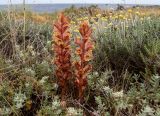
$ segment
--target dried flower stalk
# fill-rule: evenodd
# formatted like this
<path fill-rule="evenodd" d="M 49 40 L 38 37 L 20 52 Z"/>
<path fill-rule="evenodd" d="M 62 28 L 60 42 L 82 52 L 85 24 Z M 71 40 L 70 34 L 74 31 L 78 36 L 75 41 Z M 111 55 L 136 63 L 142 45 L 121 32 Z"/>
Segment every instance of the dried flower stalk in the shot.
<path fill-rule="evenodd" d="M 94 48 L 94 44 L 91 40 L 91 35 L 92 31 L 88 24 L 88 22 L 84 21 L 80 26 L 79 33 L 80 31 L 81 37 L 82 38 L 76 38 L 75 43 L 75 44 L 79 45 L 78 46 L 76 49 L 76 54 L 79 56 L 80 60 L 75 62 L 74 64 L 75 66 L 76 83 L 76 84 L 78 88 L 78 93 L 79 101 L 81 102 L 83 101 L 83 97 L 84 91 L 87 85 L 87 74 L 91 71 L 92 67 L 89 63 L 89 62 L 93 57 L 93 56 L 92 52 Z"/>
<path fill-rule="evenodd" d="M 62 88 L 61 95 L 61 100 L 64 101 L 65 101 L 65 98 L 67 90 L 67 82 L 69 78 L 70 78 L 72 73 L 71 72 L 71 55 L 70 40 L 69 23 L 68 19 L 62 14 L 60 14 L 60 15 L 57 22 L 55 22 L 54 27 L 54 31 L 53 40 L 54 42 L 53 47 L 55 54 L 54 64 L 56 65 L 56 69 L 55 74 L 58 79 L 58 83 L 61 88 Z"/>

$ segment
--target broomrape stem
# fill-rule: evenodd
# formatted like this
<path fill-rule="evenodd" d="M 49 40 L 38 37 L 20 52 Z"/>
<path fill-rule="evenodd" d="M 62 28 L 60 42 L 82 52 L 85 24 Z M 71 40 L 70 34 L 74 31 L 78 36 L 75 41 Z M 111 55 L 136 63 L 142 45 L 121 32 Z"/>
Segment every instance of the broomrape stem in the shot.
<path fill-rule="evenodd" d="M 53 41 L 54 41 L 53 47 L 55 54 L 54 61 L 52 62 L 56 65 L 56 69 L 55 74 L 58 80 L 58 83 L 61 88 L 62 88 L 61 95 L 61 100 L 63 101 L 67 101 L 65 100 L 67 89 L 67 82 L 70 78 L 72 74 L 71 71 L 71 62 L 70 60 L 71 56 L 70 43 L 70 39 L 69 24 L 68 19 L 62 14 L 60 14 L 57 22 L 55 22 L 54 27 Z"/>
<path fill-rule="evenodd" d="M 54 27 L 53 42 L 54 42 L 53 47 L 55 53 L 54 62 L 52 62 L 56 65 L 56 69 L 55 74 L 58 80 L 58 82 L 59 86 L 62 88 L 61 94 L 61 98 L 62 102 L 67 100 L 64 98 L 66 97 L 66 93 L 68 89 L 67 82 L 70 78 L 72 76 L 71 67 L 72 67 L 71 62 L 71 56 L 70 39 L 69 24 L 69 23 L 66 17 L 62 14 L 60 14 L 58 19 L 59 20 L 54 23 Z M 92 31 L 88 24 L 88 22 L 84 21 L 80 26 L 79 31 L 81 35 L 81 38 L 76 38 L 75 44 L 77 45 L 76 52 L 75 52 L 78 57 L 79 57 L 79 61 L 75 61 L 74 65 L 75 67 L 74 71 L 76 76 L 75 83 L 78 89 L 78 99 L 80 103 L 82 103 L 84 98 L 84 92 L 87 85 L 87 74 L 91 71 L 92 67 L 89 63 L 89 61 L 91 61 L 93 57 L 92 52 L 94 48 L 94 44 L 91 39 L 91 35 Z"/>
<path fill-rule="evenodd" d="M 79 45 L 78 46 L 75 53 L 79 56 L 80 60 L 75 62 L 75 68 L 76 82 L 75 82 L 78 89 L 78 98 L 80 103 L 82 103 L 84 98 L 83 98 L 84 96 L 84 92 L 87 85 L 87 74 L 91 71 L 92 67 L 89 63 L 89 62 L 93 57 L 92 52 L 94 48 L 94 44 L 93 43 L 91 40 L 91 35 L 92 31 L 88 24 L 88 22 L 84 21 L 80 26 L 80 27 L 79 31 L 81 35 L 81 38 L 76 38 L 75 44 Z"/>

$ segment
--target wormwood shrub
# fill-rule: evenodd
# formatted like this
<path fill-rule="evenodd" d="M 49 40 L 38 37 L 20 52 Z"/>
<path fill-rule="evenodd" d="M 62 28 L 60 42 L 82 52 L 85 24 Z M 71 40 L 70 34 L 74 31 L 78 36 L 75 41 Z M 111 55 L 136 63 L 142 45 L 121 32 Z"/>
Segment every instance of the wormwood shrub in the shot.
<path fill-rule="evenodd" d="M 97 72 L 93 72 L 93 74 L 90 74 L 88 80 L 88 85 L 90 90 L 88 93 L 90 97 L 86 99 L 89 106 L 94 106 L 94 102 L 95 101 L 97 105 L 93 111 L 95 115 L 109 115 L 113 116 L 130 115 L 136 115 L 141 116 L 142 114 L 145 115 L 153 114 L 153 116 L 154 116 L 158 113 L 159 105 L 159 92 L 158 92 L 160 88 L 159 85 L 160 79 L 159 75 L 153 75 L 149 77 L 150 76 L 146 75 L 143 77 L 148 79 L 147 83 L 137 81 L 141 78 L 139 74 L 135 74 L 131 77 L 129 73 L 124 76 L 121 77 L 126 78 L 131 78 L 135 81 L 129 82 L 131 87 L 126 91 L 124 86 L 121 87 L 123 88 L 117 88 L 117 84 L 115 87 L 111 87 L 110 84 L 110 79 L 114 79 L 113 72 L 109 70 L 107 70 L 102 74 L 101 75 Z M 124 85 L 126 84 L 128 83 L 124 83 Z M 93 97 L 94 95 L 94 99 L 93 101 Z"/>
<path fill-rule="evenodd" d="M 20 49 L 24 48 L 24 43 L 23 39 L 22 39 L 24 35 L 23 34 L 23 28 L 24 24 L 22 20 L 21 19 L 17 20 L 13 20 L 15 19 L 13 18 L 12 17 L 10 21 L 8 18 L 2 18 L 4 19 L 0 20 L 0 51 L 3 56 L 7 58 L 15 58 L 16 60 L 16 54 L 20 53 L 17 51 L 17 47 L 21 48 Z M 38 24 L 30 20 L 26 20 L 25 40 L 25 48 L 27 49 L 28 46 L 31 46 L 37 49 L 33 49 L 40 53 L 44 52 L 44 49 L 49 41 L 52 35 L 52 29 L 50 25 L 48 24 Z M 25 50 L 24 52 L 26 52 Z"/>
<path fill-rule="evenodd" d="M 95 70 L 100 72 L 110 68 L 114 71 L 115 75 L 121 75 L 126 69 L 131 73 L 136 73 L 145 72 L 146 68 L 152 72 L 150 73 L 158 73 L 159 65 L 158 61 L 159 57 L 159 41 L 160 29 L 159 20 L 158 21 L 156 17 L 151 17 L 153 18 L 146 18 L 142 21 L 135 21 L 134 25 L 130 24 L 130 26 L 124 30 L 123 27 L 114 28 L 114 26 L 107 29 L 101 33 L 99 31 L 98 36 L 95 36 L 96 40 L 96 49 L 94 53 L 95 57 L 93 62 Z M 123 79 L 117 77 L 117 81 Z"/>

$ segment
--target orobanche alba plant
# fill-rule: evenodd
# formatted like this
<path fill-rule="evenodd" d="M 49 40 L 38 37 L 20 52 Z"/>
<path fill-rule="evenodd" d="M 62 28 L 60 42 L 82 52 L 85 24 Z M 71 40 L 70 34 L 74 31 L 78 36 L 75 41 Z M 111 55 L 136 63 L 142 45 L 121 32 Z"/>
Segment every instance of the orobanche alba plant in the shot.
<path fill-rule="evenodd" d="M 58 79 L 58 83 L 61 88 L 62 88 L 61 95 L 61 100 L 64 101 L 65 101 L 66 94 L 67 90 L 67 82 L 69 78 L 70 78 L 72 73 L 71 72 L 71 60 L 70 62 L 71 56 L 70 39 L 69 24 L 68 19 L 62 14 L 60 14 L 57 22 L 55 22 L 54 26 L 53 43 L 54 41 L 53 48 L 55 54 L 54 63 L 56 65 L 56 69 L 55 74 Z"/>
<path fill-rule="evenodd" d="M 77 46 L 76 51 L 76 55 L 80 56 L 79 57 L 79 61 L 77 61 L 74 63 L 75 67 L 76 83 L 77 88 L 78 86 L 78 93 L 79 101 L 81 102 L 83 101 L 83 97 L 84 91 L 87 85 L 87 74 L 91 71 L 92 67 L 89 63 L 89 62 L 93 57 L 92 52 L 94 48 L 94 44 L 91 40 L 91 35 L 92 31 L 90 27 L 89 26 L 87 21 L 84 21 L 80 26 L 79 31 L 81 35 L 81 37 L 77 38 L 76 37 L 75 43 Z"/>
<path fill-rule="evenodd" d="M 89 61 L 91 61 L 93 57 L 92 52 L 94 48 L 94 44 L 91 40 L 91 35 L 92 31 L 88 24 L 88 22 L 84 21 L 80 26 L 79 30 L 81 37 L 75 39 L 75 44 L 77 45 L 76 50 L 76 55 L 78 56 L 79 60 L 74 62 L 73 65 L 74 68 L 72 70 L 71 54 L 70 40 L 69 23 L 66 17 L 62 14 L 60 14 L 60 15 L 57 22 L 55 22 L 54 27 L 54 32 L 53 39 L 54 43 L 53 45 L 53 49 L 55 53 L 54 64 L 56 65 L 56 69 L 55 74 L 58 79 L 59 85 L 62 89 L 61 94 L 61 100 L 64 101 L 65 101 L 66 91 L 67 93 L 68 88 L 67 83 L 69 79 L 71 82 L 72 71 L 75 73 L 75 84 L 78 89 L 78 96 L 79 102 L 81 102 L 82 104 L 83 99 L 83 95 L 86 87 L 87 85 L 87 74 L 91 71 L 92 67 L 89 63 Z"/>

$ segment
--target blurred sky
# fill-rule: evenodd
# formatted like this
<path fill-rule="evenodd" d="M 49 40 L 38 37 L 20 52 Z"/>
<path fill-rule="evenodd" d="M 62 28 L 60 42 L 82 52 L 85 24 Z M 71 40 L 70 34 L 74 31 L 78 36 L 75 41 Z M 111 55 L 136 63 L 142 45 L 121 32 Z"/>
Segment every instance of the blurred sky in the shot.
<path fill-rule="evenodd" d="M 160 0 L 25 0 L 27 4 L 43 4 L 47 3 L 45 4 L 54 3 L 84 3 L 82 4 L 91 3 L 97 3 L 97 4 L 99 3 L 110 4 L 108 3 L 113 4 L 149 4 L 156 5 L 160 5 Z M 13 4 L 20 4 L 24 1 L 22 0 L 0 0 L 0 4 L 6 4 L 10 3 L 7 1 L 12 1 Z"/>

